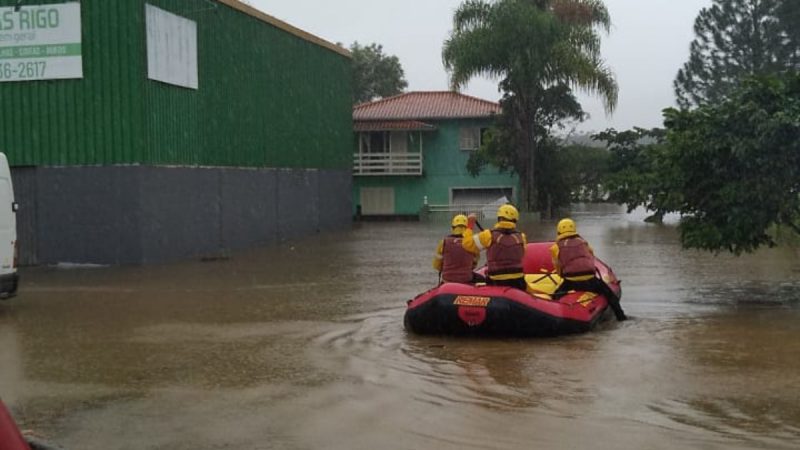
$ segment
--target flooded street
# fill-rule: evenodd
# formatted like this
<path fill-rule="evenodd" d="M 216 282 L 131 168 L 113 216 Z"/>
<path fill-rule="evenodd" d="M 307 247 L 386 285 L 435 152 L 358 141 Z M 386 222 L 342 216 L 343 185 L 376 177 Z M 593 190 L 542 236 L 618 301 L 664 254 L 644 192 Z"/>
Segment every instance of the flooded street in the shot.
<path fill-rule="evenodd" d="M 176 449 L 559 449 L 564 448 L 629 449 L 795 449 L 800 443 L 800 257 L 795 249 L 775 248 L 739 258 L 680 250 L 675 227 L 650 225 L 613 207 L 595 207 L 574 213 L 580 231 L 623 280 L 623 304 L 632 321 L 604 324 L 593 333 L 555 339 L 487 340 L 420 337 L 405 333 L 402 324 L 405 301 L 432 286 L 438 278 L 430 266 L 431 253 L 447 226 L 415 223 L 359 224 L 351 231 L 323 235 L 319 239 L 234 255 L 228 260 L 145 267 L 99 268 L 39 268 L 23 270 L 19 297 L 0 304 L 0 395 L 23 427 L 69 450 Z M 523 225 L 530 241 L 552 239 L 554 222 Z"/>

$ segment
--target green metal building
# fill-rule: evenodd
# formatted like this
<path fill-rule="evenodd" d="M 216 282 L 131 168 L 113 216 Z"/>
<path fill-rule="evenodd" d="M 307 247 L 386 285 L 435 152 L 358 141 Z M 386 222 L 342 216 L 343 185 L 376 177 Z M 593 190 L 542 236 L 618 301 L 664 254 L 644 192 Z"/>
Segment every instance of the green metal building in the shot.
<path fill-rule="evenodd" d="M 8 154 L 20 208 L 18 229 L 26 262 L 148 263 L 212 254 L 348 226 L 351 210 L 352 126 L 350 57 L 347 51 L 235 0 L 83 0 L 79 2 L 30 1 L 0 0 L 0 150 Z"/>

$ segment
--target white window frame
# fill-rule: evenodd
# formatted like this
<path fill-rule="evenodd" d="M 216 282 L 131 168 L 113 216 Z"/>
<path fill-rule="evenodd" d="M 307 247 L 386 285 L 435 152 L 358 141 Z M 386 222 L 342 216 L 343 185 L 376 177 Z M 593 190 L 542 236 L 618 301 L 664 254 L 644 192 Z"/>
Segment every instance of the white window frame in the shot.
<path fill-rule="evenodd" d="M 481 128 L 476 126 L 464 126 L 459 129 L 459 149 L 462 151 L 476 151 L 480 148 L 481 142 Z"/>

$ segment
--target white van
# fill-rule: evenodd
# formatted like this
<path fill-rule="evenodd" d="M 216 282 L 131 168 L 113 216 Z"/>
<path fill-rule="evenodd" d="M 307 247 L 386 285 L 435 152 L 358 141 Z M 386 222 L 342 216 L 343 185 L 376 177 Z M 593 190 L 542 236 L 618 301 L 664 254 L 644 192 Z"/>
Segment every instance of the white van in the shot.
<path fill-rule="evenodd" d="M 0 152 L 0 299 L 8 298 L 16 294 L 18 283 L 17 265 L 18 247 L 16 228 L 16 214 L 18 206 L 14 199 L 13 186 L 8 162 L 5 154 Z"/>

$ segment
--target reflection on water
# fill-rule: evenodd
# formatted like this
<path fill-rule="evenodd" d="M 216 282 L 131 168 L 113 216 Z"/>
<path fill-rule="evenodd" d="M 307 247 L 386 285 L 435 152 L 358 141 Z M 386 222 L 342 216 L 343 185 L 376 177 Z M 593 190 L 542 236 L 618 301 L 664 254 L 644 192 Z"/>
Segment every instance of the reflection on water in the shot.
<path fill-rule="evenodd" d="M 453 339 L 409 335 L 401 328 L 405 301 L 437 282 L 429 260 L 444 227 L 417 223 L 357 224 L 353 230 L 237 255 L 226 261 L 189 263 L 142 268 L 62 269 L 41 268 L 24 271 L 20 297 L 0 305 L 0 393 L 23 425 L 71 449 L 252 448 L 286 449 L 551 448 L 796 448 L 800 434 L 800 309 L 797 251 L 790 249 L 771 249 L 739 258 L 680 250 L 674 227 L 642 223 L 643 214 L 626 214 L 617 207 L 580 207 L 573 213 L 582 233 L 623 280 L 623 301 L 632 321 L 606 323 L 593 333 L 556 339 Z M 530 240 L 551 239 L 555 222 L 523 224 Z"/>

